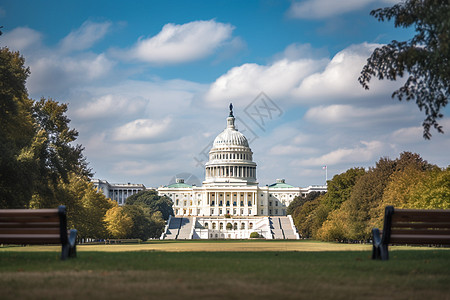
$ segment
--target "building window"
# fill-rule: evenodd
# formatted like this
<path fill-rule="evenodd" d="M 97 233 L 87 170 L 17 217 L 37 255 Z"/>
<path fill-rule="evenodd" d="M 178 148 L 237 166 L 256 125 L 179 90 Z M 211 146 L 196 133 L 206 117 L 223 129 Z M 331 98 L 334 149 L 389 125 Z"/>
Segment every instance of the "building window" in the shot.
<path fill-rule="evenodd" d="M 249 223 L 249 229 L 253 229 L 253 223 Z"/>
<path fill-rule="evenodd" d="M 205 222 L 204 226 L 207 230 L 208 228 L 208 224 L 209 223 Z"/>
<path fill-rule="evenodd" d="M 250 199 L 248 202 L 248 206 L 252 206 L 252 201 Z"/>
<path fill-rule="evenodd" d="M 263 209 L 261 209 L 261 215 L 263 215 Z"/>
<path fill-rule="evenodd" d="M 245 228 L 245 223 L 241 223 L 241 228 L 239 229 L 244 230 Z"/>
<path fill-rule="evenodd" d="M 275 210 L 275 215 L 278 215 L 278 209 Z"/>
<path fill-rule="evenodd" d="M 222 200 L 220 200 L 219 205 L 220 206 L 224 205 L 223 204 Z"/>
<path fill-rule="evenodd" d="M 216 223 L 212 223 L 212 229 L 216 229 Z"/>
<path fill-rule="evenodd" d="M 177 198 L 176 200 L 176 204 L 178 207 L 179 203 L 179 200 Z"/>
<path fill-rule="evenodd" d="M 269 206 L 272 206 L 272 201 L 269 201 Z"/>
<path fill-rule="evenodd" d="M 219 229 L 222 230 L 223 229 L 223 225 L 222 221 L 219 225 Z"/>
<path fill-rule="evenodd" d="M 278 202 L 276 200 L 275 205 L 276 206 L 278 206 Z"/>
<path fill-rule="evenodd" d="M 228 200 L 227 199 L 226 206 L 230 206 L 230 201 Z"/>

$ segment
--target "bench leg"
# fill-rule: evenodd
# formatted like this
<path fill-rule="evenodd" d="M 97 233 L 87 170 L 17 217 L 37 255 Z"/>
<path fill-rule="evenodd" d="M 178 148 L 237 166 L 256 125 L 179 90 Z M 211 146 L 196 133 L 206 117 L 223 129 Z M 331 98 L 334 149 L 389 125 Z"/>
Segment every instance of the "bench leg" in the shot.
<path fill-rule="evenodd" d="M 374 260 L 381 259 L 380 248 L 374 245 L 373 246 L 372 255 L 372 259 Z"/>
<path fill-rule="evenodd" d="M 74 247 L 69 247 L 68 257 L 69 256 L 71 258 L 75 258 L 77 255 L 76 249 L 76 245 L 72 246 Z"/>
<path fill-rule="evenodd" d="M 388 249 L 388 245 L 384 244 L 383 244 L 381 245 L 380 246 L 380 252 L 381 260 L 388 260 L 389 258 Z"/>
<path fill-rule="evenodd" d="M 69 254 L 69 246 L 68 244 L 64 244 L 62 245 L 61 260 L 66 260 L 68 258 Z"/>

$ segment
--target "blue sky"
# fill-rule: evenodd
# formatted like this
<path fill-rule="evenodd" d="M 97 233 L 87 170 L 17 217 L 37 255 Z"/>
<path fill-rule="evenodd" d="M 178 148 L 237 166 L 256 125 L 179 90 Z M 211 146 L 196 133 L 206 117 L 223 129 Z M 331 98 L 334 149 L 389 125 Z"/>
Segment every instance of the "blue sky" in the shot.
<path fill-rule="evenodd" d="M 389 97 L 402 82 L 372 81 L 371 91 L 364 91 L 357 82 L 359 72 L 373 49 L 394 39 L 405 40 L 412 37 L 414 30 L 394 28 L 392 22 L 380 23 L 368 14 L 371 9 L 393 5 L 393 0 L 237 1 L 7 1 L 0 3 L 0 24 L 4 27 L 0 45 L 22 52 L 31 71 L 27 86 L 31 98 L 49 97 L 68 104 L 71 123 L 80 133 L 78 141 L 85 147 L 85 153 L 96 177 L 113 182 L 133 182 L 155 187 L 167 184 L 179 173 L 191 173 L 202 180 L 204 155 L 215 136 L 223 130 L 229 102 L 234 104 L 238 128 L 249 138 L 258 168 L 257 176 L 261 185 L 270 184 L 277 178 L 286 178 L 288 183 L 300 186 L 325 183 L 325 173 L 322 167 L 327 164 L 329 178 L 351 167 L 370 167 L 382 156 L 396 157 L 403 151 L 417 152 L 430 162 L 444 167 L 449 164 L 447 150 L 450 146 L 449 136 L 435 133 L 431 141 L 423 141 L 421 124 L 424 117 L 413 103 L 401 103 Z M 272 116 L 261 106 L 262 102 L 273 106 Z M 447 116 L 441 122 L 445 130 L 450 127 L 450 122 Z M 258 108 L 261 115 L 254 114 Z"/>

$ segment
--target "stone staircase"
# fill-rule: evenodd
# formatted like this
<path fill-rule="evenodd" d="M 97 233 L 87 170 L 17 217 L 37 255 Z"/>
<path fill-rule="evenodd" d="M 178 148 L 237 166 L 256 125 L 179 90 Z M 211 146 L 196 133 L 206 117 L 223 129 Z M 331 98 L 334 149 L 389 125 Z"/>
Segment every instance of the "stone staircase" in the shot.
<path fill-rule="evenodd" d="M 191 239 L 190 234 L 192 229 L 193 223 L 192 217 L 171 217 L 165 233 L 163 234 L 164 238 L 162 239 Z"/>
<path fill-rule="evenodd" d="M 193 218 L 191 217 L 183 217 L 185 218 L 181 218 L 181 226 L 178 234 L 177 239 L 191 239 L 191 236 L 190 236 L 192 229 L 193 225 Z"/>
<path fill-rule="evenodd" d="M 270 217 L 270 222 L 271 230 L 273 237 L 273 239 L 298 239 L 298 234 L 296 234 L 296 230 L 295 229 L 292 225 L 290 219 L 286 216 L 282 216 L 284 217 Z"/>

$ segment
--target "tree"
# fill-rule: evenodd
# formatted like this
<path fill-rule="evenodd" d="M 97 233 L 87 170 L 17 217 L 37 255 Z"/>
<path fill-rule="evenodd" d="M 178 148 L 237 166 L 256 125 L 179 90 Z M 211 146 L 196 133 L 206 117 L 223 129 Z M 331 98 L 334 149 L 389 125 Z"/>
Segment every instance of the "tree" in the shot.
<path fill-rule="evenodd" d="M 365 170 L 362 168 L 351 168 L 345 172 L 334 176 L 333 179 L 328 182 L 326 195 L 324 198 L 324 204 L 328 206 L 331 210 L 335 210 L 339 208 L 343 202 L 349 199 L 352 190 L 355 184 L 359 177 L 365 174 Z"/>
<path fill-rule="evenodd" d="M 295 215 L 294 222 L 297 229 L 300 235 L 304 238 L 309 238 L 313 236 L 320 225 L 318 219 L 320 219 L 322 215 L 317 208 L 320 206 L 321 200 L 324 196 L 320 196 L 312 201 L 307 202 L 303 205 L 297 208 L 293 215 Z"/>
<path fill-rule="evenodd" d="M 145 190 L 131 196 L 127 198 L 126 203 L 128 205 L 142 205 L 150 209 L 151 214 L 158 211 L 161 212 L 164 220 L 168 220 L 170 215 L 174 216 L 173 208 L 172 207 L 173 203 L 168 197 L 164 196 L 159 196 L 155 190 Z"/>
<path fill-rule="evenodd" d="M 426 117 L 423 122 L 423 135 L 425 139 L 431 139 L 431 134 L 430 130 L 433 126 L 438 132 L 443 133 L 442 126 L 437 123 L 443 116 L 442 109 L 447 105 L 450 93 L 450 2 L 446 0 L 406 0 L 391 7 L 382 8 L 371 11 L 371 15 L 382 21 L 394 19 L 396 27 L 407 27 L 415 26 L 416 34 L 411 40 L 399 42 L 394 40 L 389 44 L 376 49 L 368 59 L 358 80 L 365 89 L 369 89 L 369 82 L 373 76 L 382 79 L 394 80 L 407 74 L 408 78 L 403 86 L 392 94 L 392 98 L 397 97 L 400 101 L 404 100 L 409 101 L 414 100 L 421 111 L 424 110 Z"/>
<path fill-rule="evenodd" d="M 411 207 L 423 209 L 450 209 L 450 167 L 447 167 L 447 169 L 443 170 L 436 168 L 427 172 L 421 181 L 415 184 L 411 192 L 410 199 Z"/>
<path fill-rule="evenodd" d="M 117 202 L 115 202 L 114 206 L 107 211 L 105 215 L 104 219 L 108 233 L 112 238 L 127 238 L 132 231 L 133 223 L 132 217 L 121 207 L 118 206 Z"/>
<path fill-rule="evenodd" d="M 289 215 L 293 215 L 298 207 L 300 207 L 306 203 L 307 202 L 312 201 L 324 193 L 322 192 L 310 192 L 304 197 L 300 195 L 295 197 L 291 203 L 289 205 L 286 211 L 286 214 Z"/>
<path fill-rule="evenodd" d="M 32 172 L 34 159 L 27 151 L 27 147 L 31 145 L 34 135 L 34 130 L 31 112 L 32 101 L 28 99 L 28 94 L 24 83 L 29 75 L 29 69 L 24 66 L 24 58 L 17 52 L 11 52 L 8 48 L 4 47 L 0 49 L 0 208 L 22 208 L 27 206 L 33 191 L 33 181 L 34 177 Z"/>
<path fill-rule="evenodd" d="M 107 236 L 106 224 L 104 218 L 107 211 L 114 206 L 114 202 L 110 201 L 101 193 L 95 190 L 92 183 L 85 177 L 71 173 L 70 172 L 67 183 L 61 179 L 54 185 L 49 186 L 50 191 L 48 195 L 34 194 L 30 204 L 30 208 L 41 208 L 56 207 L 59 205 L 65 205 L 67 210 L 68 227 L 77 229 L 79 238 L 92 238 L 96 239 L 103 238 Z"/>
<path fill-rule="evenodd" d="M 392 179 L 393 174 L 407 170 L 411 168 L 419 171 L 430 170 L 436 167 L 424 160 L 417 154 L 409 152 L 402 152 L 400 157 L 394 160 L 387 158 L 380 158 L 375 167 L 371 169 L 357 180 L 351 194 L 346 207 L 349 211 L 348 227 L 350 228 L 349 238 L 356 240 L 367 240 L 371 235 L 371 230 L 373 226 L 373 221 L 382 218 L 383 211 L 383 196 L 386 188 Z"/>

